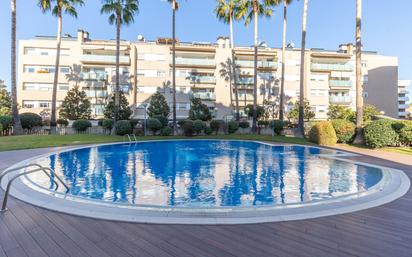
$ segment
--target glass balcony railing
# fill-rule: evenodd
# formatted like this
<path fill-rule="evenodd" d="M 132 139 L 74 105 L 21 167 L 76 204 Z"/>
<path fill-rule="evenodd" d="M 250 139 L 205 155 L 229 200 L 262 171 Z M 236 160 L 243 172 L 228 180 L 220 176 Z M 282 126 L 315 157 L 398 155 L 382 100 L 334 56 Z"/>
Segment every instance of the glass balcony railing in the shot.
<path fill-rule="evenodd" d="M 242 78 L 238 78 L 236 79 L 236 83 L 239 85 L 253 85 L 254 83 L 254 78 L 252 78 L 246 77 L 248 78 L 243 77 Z"/>
<path fill-rule="evenodd" d="M 278 67 L 278 63 L 273 61 L 259 60 L 257 64 L 257 67 L 260 68 L 272 68 L 274 69 Z M 254 60 L 236 60 L 236 65 L 242 67 L 254 68 Z"/>
<path fill-rule="evenodd" d="M 193 98 L 200 98 L 202 100 L 208 100 L 212 101 L 216 100 L 216 94 L 212 92 L 194 92 L 191 94 Z"/>
<path fill-rule="evenodd" d="M 200 83 L 211 84 L 215 84 L 216 82 L 216 78 L 213 76 L 191 76 L 187 79 L 191 82 L 194 83 Z"/>
<path fill-rule="evenodd" d="M 335 64 L 317 63 L 312 63 L 311 66 L 311 70 L 322 71 L 353 71 L 354 69 L 353 65 L 347 64 Z"/>
<path fill-rule="evenodd" d="M 108 79 L 108 74 L 103 72 L 83 72 L 81 73 L 80 74 L 80 79 L 85 80 L 93 80 L 104 81 Z"/>
<path fill-rule="evenodd" d="M 86 97 L 93 98 L 106 98 L 108 96 L 108 92 L 106 91 L 92 91 L 88 90 L 84 92 L 86 93 L 86 95 L 88 96 Z"/>
<path fill-rule="evenodd" d="M 94 63 L 111 64 L 115 64 L 116 62 L 116 56 L 114 55 L 81 55 L 80 57 L 80 61 L 83 63 Z M 130 57 L 128 56 L 120 56 L 119 62 L 121 63 L 119 64 L 130 64 Z"/>
<path fill-rule="evenodd" d="M 330 103 L 335 104 L 348 104 L 352 102 L 352 97 L 350 96 L 330 96 L 329 99 Z"/>
<path fill-rule="evenodd" d="M 176 65 L 185 65 L 192 66 L 190 65 L 197 66 L 215 66 L 216 64 L 214 59 L 198 58 L 176 58 Z"/>
<path fill-rule="evenodd" d="M 329 85 L 330 83 L 330 87 L 348 87 L 348 88 L 352 87 L 353 84 L 352 81 L 348 80 L 330 80 Z"/>

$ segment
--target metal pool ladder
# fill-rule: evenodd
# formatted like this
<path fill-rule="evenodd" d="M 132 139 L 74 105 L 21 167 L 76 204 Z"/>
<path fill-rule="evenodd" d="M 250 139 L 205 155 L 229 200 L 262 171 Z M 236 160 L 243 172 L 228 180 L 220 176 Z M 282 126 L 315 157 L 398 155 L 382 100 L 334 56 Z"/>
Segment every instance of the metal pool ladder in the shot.
<path fill-rule="evenodd" d="M 136 138 L 135 134 L 130 134 L 132 135 L 129 134 L 124 135 L 127 136 L 129 142 L 137 142 L 137 138 Z"/>
<path fill-rule="evenodd" d="M 30 164 L 26 165 L 7 170 L 2 173 L 0 173 L 0 185 L 1 187 L 1 182 L 4 177 L 8 174 L 15 171 L 20 171 L 20 170 L 34 167 L 36 169 L 26 170 L 24 171 L 15 175 L 8 181 L 2 205 L 0 212 L 3 212 L 7 210 L 6 206 L 7 206 L 8 197 L 9 195 L 12 183 L 18 178 L 22 176 L 41 171 L 52 180 L 55 184 L 55 190 L 56 192 L 59 187 L 59 181 L 66 189 L 66 193 L 68 193 L 69 189 L 69 188 L 65 182 L 56 174 L 55 175 L 55 171 L 48 167 L 44 167 L 38 164 Z"/>

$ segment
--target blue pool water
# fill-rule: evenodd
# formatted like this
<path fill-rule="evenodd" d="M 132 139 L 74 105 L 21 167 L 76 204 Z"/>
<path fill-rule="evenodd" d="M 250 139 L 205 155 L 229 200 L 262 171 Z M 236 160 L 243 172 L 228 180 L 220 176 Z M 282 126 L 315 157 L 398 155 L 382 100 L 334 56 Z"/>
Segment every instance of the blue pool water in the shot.
<path fill-rule="evenodd" d="M 324 155 L 338 154 L 334 151 L 302 146 L 274 146 L 253 142 L 209 140 L 189 140 L 187 141 L 163 141 L 99 146 L 55 154 L 38 160 L 36 162 L 50 167 L 63 177 L 69 186 L 71 195 L 89 199 L 128 204 L 184 207 L 261 206 L 301 203 L 363 192 L 380 181 L 383 172 L 379 169 L 324 157 Z M 34 183 L 47 188 L 54 188 L 49 179 L 39 173 L 29 176 Z"/>

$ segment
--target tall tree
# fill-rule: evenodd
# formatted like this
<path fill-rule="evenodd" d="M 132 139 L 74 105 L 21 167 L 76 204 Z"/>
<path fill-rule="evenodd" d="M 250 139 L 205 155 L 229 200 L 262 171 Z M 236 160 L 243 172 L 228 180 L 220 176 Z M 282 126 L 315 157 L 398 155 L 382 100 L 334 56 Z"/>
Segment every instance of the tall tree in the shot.
<path fill-rule="evenodd" d="M 20 120 L 18 110 L 17 98 L 16 65 L 16 27 L 17 29 L 16 10 L 17 12 L 16 0 L 11 0 L 11 83 L 12 105 L 12 114 L 14 122 L 13 125 L 13 131 L 14 135 L 22 135 L 23 131 Z"/>
<path fill-rule="evenodd" d="M 227 24 L 229 24 L 230 32 L 230 42 L 232 59 L 230 67 L 231 70 L 229 80 L 231 92 L 231 96 L 233 94 L 232 90 L 235 89 L 235 100 L 236 116 L 236 120 L 240 120 L 239 104 L 238 89 L 236 81 L 236 69 L 234 45 L 234 41 L 233 22 L 236 16 L 236 12 L 239 7 L 240 0 L 217 0 L 217 5 L 215 11 L 217 18 Z"/>
<path fill-rule="evenodd" d="M 288 5 L 294 0 L 283 0 L 283 23 L 282 44 L 282 70 L 281 79 L 280 98 L 279 119 L 284 121 L 284 105 L 285 85 L 285 71 L 286 63 L 285 65 L 286 59 L 286 41 L 287 21 L 287 5 Z"/>
<path fill-rule="evenodd" d="M 254 21 L 254 86 L 253 121 L 252 130 L 255 134 L 257 131 L 257 91 L 258 55 L 258 49 L 259 45 L 258 36 L 259 36 L 258 29 L 258 21 L 261 16 L 271 17 L 273 11 L 272 7 L 278 4 L 278 0 L 244 0 L 240 3 L 238 12 L 236 14 L 236 19 L 245 19 L 245 26 L 248 26 L 253 19 Z"/>
<path fill-rule="evenodd" d="M 363 139 L 363 128 L 362 130 L 363 122 L 363 97 L 362 76 L 361 61 L 362 57 L 361 48 L 362 48 L 361 35 L 362 8 L 362 0 L 356 0 L 356 137 L 355 135 L 354 143 L 358 144 L 362 144 L 364 140 Z"/>
<path fill-rule="evenodd" d="M 300 79 L 300 87 L 299 108 L 299 112 L 298 125 L 299 133 L 301 137 L 304 137 L 304 129 L 305 109 L 304 111 L 305 105 L 304 97 L 305 91 L 305 83 L 306 85 L 305 76 L 305 61 L 306 43 L 307 21 L 308 5 L 308 1 L 310 0 L 304 0 L 303 16 L 302 23 L 302 27 L 301 58 Z"/>
<path fill-rule="evenodd" d="M 177 124 L 176 103 L 176 12 L 179 8 L 179 3 L 175 0 L 169 0 L 167 1 L 171 4 L 172 10 L 172 79 L 173 101 L 172 107 L 173 119 L 173 132 L 175 136 L 177 132 Z"/>
<path fill-rule="evenodd" d="M 134 15 L 139 11 L 138 4 L 138 0 L 104 0 L 104 3 L 101 8 L 101 14 L 109 14 L 109 22 L 111 25 L 115 24 L 116 28 L 116 62 L 115 89 L 115 93 L 114 110 L 112 119 L 114 120 L 114 124 L 119 120 L 120 90 L 120 47 L 121 25 L 128 25 L 134 22 Z M 116 133 L 115 128 L 115 124 L 113 127 L 112 135 Z"/>
<path fill-rule="evenodd" d="M 59 116 L 64 119 L 74 120 L 83 119 L 90 119 L 91 113 L 92 112 L 91 108 L 91 104 L 89 99 L 84 91 L 79 89 L 79 86 L 76 85 L 75 87 L 68 91 L 66 96 L 61 105 Z"/>
<path fill-rule="evenodd" d="M 44 13 L 51 11 L 53 15 L 57 17 L 58 24 L 57 31 L 57 41 L 56 58 L 55 65 L 53 86 L 52 95 L 51 120 L 51 133 L 55 133 L 56 129 L 56 106 L 57 88 L 59 75 L 60 57 L 61 45 L 62 29 L 62 25 L 63 21 L 62 16 L 63 12 L 73 17 L 77 18 L 77 12 L 75 6 L 80 4 L 80 6 L 84 5 L 84 0 L 38 0 L 38 4 L 43 12 Z"/>

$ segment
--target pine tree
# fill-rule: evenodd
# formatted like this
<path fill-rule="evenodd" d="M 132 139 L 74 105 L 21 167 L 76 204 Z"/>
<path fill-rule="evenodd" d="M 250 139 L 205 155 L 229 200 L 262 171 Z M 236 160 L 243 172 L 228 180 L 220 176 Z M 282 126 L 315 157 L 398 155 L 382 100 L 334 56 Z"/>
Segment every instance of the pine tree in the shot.
<path fill-rule="evenodd" d="M 152 118 L 156 116 L 161 116 L 167 118 L 168 118 L 170 113 L 170 109 L 166 100 L 163 94 L 162 94 L 158 92 L 152 96 L 150 101 L 150 105 L 148 109 L 148 116 Z"/>
<path fill-rule="evenodd" d="M 191 107 L 189 111 L 189 119 L 191 120 L 195 120 L 210 121 L 212 118 L 212 116 L 209 109 L 207 105 L 203 104 L 199 98 L 193 98 L 191 103 Z"/>
<path fill-rule="evenodd" d="M 77 86 L 72 89 L 68 91 L 67 95 L 61 105 L 59 114 L 60 118 L 72 120 L 85 119 L 90 119 L 91 113 L 91 104 L 86 94 L 83 90 L 79 90 Z"/>
<path fill-rule="evenodd" d="M 104 117 L 107 119 L 113 119 L 117 121 L 120 120 L 128 120 L 132 114 L 132 110 L 130 108 L 129 103 L 123 92 L 119 92 L 119 106 L 117 111 L 118 115 L 117 117 L 114 117 L 115 113 L 115 94 L 111 95 L 107 104 L 104 113 Z"/>

